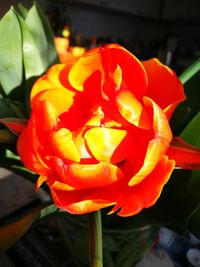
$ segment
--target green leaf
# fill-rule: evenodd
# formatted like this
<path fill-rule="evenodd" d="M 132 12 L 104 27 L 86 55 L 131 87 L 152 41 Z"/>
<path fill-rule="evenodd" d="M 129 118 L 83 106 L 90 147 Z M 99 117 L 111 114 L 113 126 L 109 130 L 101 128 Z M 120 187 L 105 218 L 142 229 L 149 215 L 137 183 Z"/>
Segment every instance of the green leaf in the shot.
<path fill-rule="evenodd" d="M 40 52 L 38 48 L 35 40 L 33 36 L 25 22 L 21 16 L 19 14 L 19 20 L 21 25 L 23 38 L 23 57 L 25 74 L 26 80 L 30 78 L 30 77 L 37 76 L 41 75 L 45 70 L 46 69 L 46 65 L 44 61 L 43 63 L 41 56 L 40 57 Z"/>
<path fill-rule="evenodd" d="M 190 186 L 190 190 L 192 193 L 192 198 L 190 202 L 192 202 L 192 206 L 195 207 L 193 211 L 188 218 L 186 222 L 186 227 L 194 234 L 200 238 L 200 227 L 199 229 L 200 221 L 200 197 L 199 193 L 200 189 L 200 171 L 193 171 L 191 174 Z M 182 138 L 193 145 L 198 146 L 200 147 L 200 137 L 199 133 L 200 127 L 200 112 L 199 112 L 184 130 L 181 135 Z"/>
<path fill-rule="evenodd" d="M 44 71 L 51 65 L 56 62 L 57 55 L 54 44 L 52 31 L 51 30 L 50 26 L 38 5 L 34 4 L 32 8 L 29 11 L 25 20 L 28 27 L 34 39 L 42 60 L 44 68 L 43 72 Z"/>
<path fill-rule="evenodd" d="M 179 78 L 183 84 L 184 84 L 194 76 L 200 69 L 200 58 L 197 59 L 182 73 Z"/>
<path fill-rule="evenodd" d="M 47 18 L 40 7 L 37 3 L 38 2 L 34 2 L 35 5 L 40 16 L 40 18 L 42 22 L 45 32 L 47 40 L 48 46 L 48 52 L 49 66 L 51 66 L 53 64 L 59 63 L 57 52 L 55 46 L 54 38 L 54 34 L 51 26 Z"/>
<path fill-rule="evenodd" d="M 51 205 L 50 205 L 41 210 L 40 215 L 39 219 L 40 218 L 41 219 L 45 217 L 50 215 L 54 215 L 59 212 L 59 209 L 53 204 Z"/>
<path fill-rule="evenodd" d="M 188 122 L 199 112 L 200 108 L 199 100 L 200 98 L 200 89 L 199 91 L 200 83 L 200 57 L 199 57 L 180 75 L 180 79 L 184 85 L 184 87 L 185 93 L 187 97 L 186 101 L 185 101 L 178 106 L 181 107 L 188 107 L 192 110 L 191 111 L 187 119 L 187 123 Z"/>
<path fill-rule="evenodd" d="M 11 8 L 0 21 L 0 82 L 4 90 L 5 94 L 9 94 L 12 90 L 21 84 L 23 76 L 22 52 L 22 38 L 20 25 L 16 14 L 13 8 Z"/>
<path fill-rule="evenodd" d="M 193 145 L 198 146 L 200 147 L 200 116 L 200 112 L 199 112 L 188 125 L 183 131 L 181 134 L 181 137 L 187 142 Z"/>
<path fill-rule="evenodd" d="M 40 210 L 43 208 L 44 204 L 43 206 L 42 204 L 37 207 L 34 208 L 27 212 L 24 216 L 9 224 L 0 227 L 0 254 L 3 253 L 10 247 L 18 240 L 22 237 L 31 226 L 35 220 L 39 217 L 40 213 Z"/>
<path fill-rule="evenodd" d="M 28 13 L 28 11 L 25 6 L 20 3 L 18 3 L 18 9 L 20 14 L 23 18 L 24 19 L 25 19 Z"/>

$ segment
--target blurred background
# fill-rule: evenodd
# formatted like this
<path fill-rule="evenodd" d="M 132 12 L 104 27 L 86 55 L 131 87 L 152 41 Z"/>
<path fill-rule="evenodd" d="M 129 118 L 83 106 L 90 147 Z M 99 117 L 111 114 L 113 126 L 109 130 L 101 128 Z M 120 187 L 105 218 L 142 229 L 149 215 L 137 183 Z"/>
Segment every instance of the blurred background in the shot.
<path fill-rule="evenodd" d="M 200 49 L 200 41 L 199 37 L 200 27 L 200 9 L 199 0 L 122 0 L 36 0 L 48 17 L 52 27 L 56 36 L 63 36 L 69 38 L 69 43 L 70 47 L 82 47 L 86 49 L 112 42 L 116 42 L 124 46 L 142 60 L 154 57 L 158 57 L 160 61 L 170 66 L 179 74 L 197 57 Z M 19 1 L 28 8 L 32 5 L 32 1 L 28 0 L 14 1 L 15 0 L 0 1 L 0 17 L 2 17 L 12 4 L 16 7 Z M 76 52 L 81 54 L 81 51 Z"/>

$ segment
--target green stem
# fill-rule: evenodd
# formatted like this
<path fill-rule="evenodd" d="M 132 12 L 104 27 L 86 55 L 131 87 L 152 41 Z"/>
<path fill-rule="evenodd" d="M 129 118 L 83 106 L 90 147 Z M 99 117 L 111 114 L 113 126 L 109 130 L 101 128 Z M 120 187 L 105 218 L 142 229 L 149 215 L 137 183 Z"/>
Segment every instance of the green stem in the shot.
<path fill-rule="evenodd" d="M 103 267 L 103 261 L 102 242 L 102 230 L 101 215 L 101 211 L 97 211 L 89 214 L 89 242 L 90 262 L 90 267 Z"/>

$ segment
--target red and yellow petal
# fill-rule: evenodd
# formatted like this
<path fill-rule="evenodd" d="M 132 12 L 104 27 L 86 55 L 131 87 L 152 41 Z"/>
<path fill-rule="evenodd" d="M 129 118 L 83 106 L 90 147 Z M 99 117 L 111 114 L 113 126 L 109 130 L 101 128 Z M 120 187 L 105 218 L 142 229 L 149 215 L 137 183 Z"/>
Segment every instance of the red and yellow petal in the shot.
<path fill-rule="evenodd" d="M 147 176 L 145 180 L 138 184 L 132 187 L 129 187 L 125 185 L 121 185 L 121 190 L 118 201 L 113 209 L 110 213 L 112 213 L 120 209 L 120 210 L 117 214 L 122 217 L 131 216 L 136 214 L 140 212 L 143 208 L 147 208 L 151 206 L 156 202 L 159 197 L 164 186 L 168 180 L 174 168 L 175 162 L 172 160 L 168 160 L 168 157 L 164 156 L 159 162 L 151 173 Z"/>
<path fill-rule="evenodd" d="M 32 111 L 31 120 L 34 120 L 34 127 L 36 127 L 36 131 L 39 133 L 40 132 L 44 133 L 52 130 L 55 128 L 58 118 L 58 113 L 54 106 L 49 102 L 47 101 L 41 101 L 43 102 L 39 102 Z"/>
<path fill-rule="evenodd" d="M 138 127 L 140 127 L 146 129 L 150 129 L 150 120 L 147 114 L 147 113 L 140 102 L 138 100 L 132 93 L 131 91 L 127 90 L 122 90 L 117 94 L 116 99 L 116 103 L 120 113 L 127 121 L 133 124 Z"/>
<path fill-rule="evenodd" d="M 114 163 L 118 162 L 124 159 L 125 158 L 128 147 L 123 146 L 124 149 L 120 151 L 119 150 L 120 145 L 128 132 L 124 131 L 126 130 L 97 127 L 95 127 L 90 129 L 85 133 L 84 137 L 91 152 L 94 157 L 99 161 L 107 162 L 108 163 L 112 161 Z M 116 150 L 118 150 L 117 156 L 116 154 Z"/>
<path fill-rule="evenodd" d="M 147 89 L 146 96 L 151 98 L 152 99 L 163 109 L 165 109 L 172 104 L 175 104 L 170 108 L 173 109 L 171 112 L 175 109 L 176 106 L 186 98 L 184 92 L 183 87 L 180 81 L 176 75 L 174 71 L 173 71 L 169 68 L 161 63 L 157 59 L 152 59 L 147 61 L 143 61 L 142 63 L 146 71 L 148 78 L 148 85 Z"/>
<path fill-rule="evenodd" d="M 176 166 L 184 169 L 199 170 L 200 168 L 200 148 L 194 146 L 186 142 L 180 138 L 174 138 L 170 144 L 170 146 L 167 152 L 168 157 L 171 159 L 175 160 L 176 164 Z"/>
<path fill-rule="evenodd" d="M 31 92 L 31 96 L 30 94 L 31 100 L 32 100 L 34 96 L 43 91 L 43 90 L 50 89 L 58 87 L 62 87 L 62 85 L 59 80 L 59 75 L 61 71 L 65 66 L 65 64 L 57 64 L 53 66 L 47 71 L 47 73 L 37 80 L 36 81 L 33 86 Z"/>
<path fill-rule="evenodd" d="M 144 68 L 138 59 L 126 49 L 116 44 L 109 44 L 104 47 L 101 54 L 102 56 L 102 64 L 105 75 L 105 78 L 107 78 L 111 75 L 109 74 L 114 72 L 118 66 L 119 66 L 122 72 L 122 80 L 121 85 L 122 89 L 126 89 L 131 90 L 134 95 L 135 95 L 137 99 L 142 100 L 142 98 L 145 94 L 147 85 L 147 76 Z"/>
<path fill-rule="evenodd" d="M 47 90 L 43 90 L 42 92 L 37 94 L 34 98 L 32 98 L 31 104 L 32 110 L 36 104 L 37 105 L 40 101 L 46 101 L 50 102 L 53 107 L 57 110 L 58 115 L 62 114 L 63 112 L 67 112 L 72 105 L 74 100 L 74 95 L 76 94 L 64 88 L 54 88 Z"/>
<path fill-rule="evenodd" d="M 69 165 L 66 165 L 62 166 L 62 165 L 58 166 L 57 170 L 58 174 L 62 172 L 62 179 L 69 185 L 77 189 L 90 188 L 101 187 L 106 186 L 115 182 L 123 177 L 122 173 L 118 167 L 114 165 L 102 162 L 101 162 L 97 164 L 83 164 L 73 163 Z"/>
<path fill-rule="evenodd" d="M 68 80 L 72 87 L 81 92 L 84 90 L 84 86 L 83 86 L 86 81 L 92 74 L 98 70 L 101 70 L 102 65 L 101 64 L 101 57 L 100 52 L 101 50 L 97 48 L 95 48 L 86 53 L 74 64 L 69 72 L 68 76 Z"/>
<path fill-rule="evenodd" d="M 69 161 L 76 162 L 80 162 L 80 155 L 78 150 L 72 138 L 74 138 L 73 137 L 70 131 L 64 128 L 62 128 L 56 131 L 53 131 L 50 133 L 49 140 L 52 151 L 54 152 L 56 156 L 60 158 L 64 161 L 67 161 L 69 164 Z"/>
<path fill-rule="evenodd" d="M 50 187 L 52 196 L 55 204 L 60 208 L 65 210 L 70 213 L 75 214 L 83 214 L 99 210 L 110 206 L 114 204 L 114 203 L 100 199 L 92 199 L 91 196 L 91 191 L 89 190 L 84 190 L 68 191 L 66 195 L 66 191 L 54 189 L 55 188 Z"/>
<path fill-rule="evenodd" d="M 135 185 L 139 183 L 149 175 L 153 170 L 162 157 L 166 152 L 169 146 L 169 144 L 172 138 L 172 135 L 171 130 L 169 126 L 168 121 L 165 115 L 155 102 L 150 99 L 146 98 L 145 99 L 145 105 L 153 108 L 153 126 L 154 138 L 150 140 L 147 149 L 143 165 L 137 173 L 133 176 L 129 182 L 129 186 L 131 186 Z"/>
<path fill-rule="evenodd" d="M 42 160 L 39 155 L 36 154 L 33 148 L 32 140 L 31 139 L 28 128 L 26 128 L 22 133 L 19 138 L 17 144 L 17 150 L 20 157 L 25 167 L 29 169 L 30 170 L 45 176 L 50 172 L 50 170 Z"/>

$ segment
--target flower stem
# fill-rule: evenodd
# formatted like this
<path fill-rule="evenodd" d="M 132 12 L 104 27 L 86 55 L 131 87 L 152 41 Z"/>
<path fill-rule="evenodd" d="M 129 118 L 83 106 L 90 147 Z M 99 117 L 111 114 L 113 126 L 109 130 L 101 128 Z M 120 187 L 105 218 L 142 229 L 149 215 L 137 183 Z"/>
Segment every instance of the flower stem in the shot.
<path fill-rule="evenodd" d="M 89 241 L 90 263 L 90 267 L 103 267 L 103 261 L 102 242 L 102 228 L 101 215 L 101 211 L 95 211 L 97 212 L 90 213 L 89 216 Z"/>

